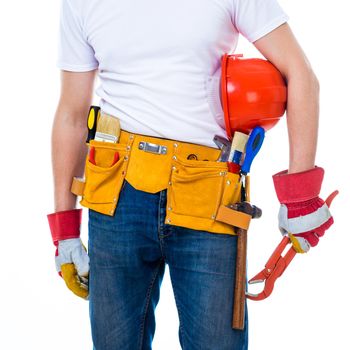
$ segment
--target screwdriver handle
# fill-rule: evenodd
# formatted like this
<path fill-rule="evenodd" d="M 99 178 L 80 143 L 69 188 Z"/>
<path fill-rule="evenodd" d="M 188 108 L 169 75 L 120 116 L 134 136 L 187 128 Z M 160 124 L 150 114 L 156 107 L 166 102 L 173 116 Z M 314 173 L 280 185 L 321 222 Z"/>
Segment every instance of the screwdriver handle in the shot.
<path fill-rule="evenodd" d="M 100 107 L 98 106 L 91 106 L 89 112 L 87 122 L 88 134 L 86 142 L 87 143 L 91 142 L 89 141 L 95 138 L 95 136 L 97 125 L 98 120 L 100 116 Z"/>
<path fill-rule="evenodd" d="M 249 136 L 246 146 L 244 162 L 243 163 L 241 169 L 242 174 L 247 174 L 250 172 L 250 168 L 255 157 L 259 151 L 261 147 L 264 140 L 265 135 L 265 131 L 262 127 L 258 126 L 254 128 Z"/>

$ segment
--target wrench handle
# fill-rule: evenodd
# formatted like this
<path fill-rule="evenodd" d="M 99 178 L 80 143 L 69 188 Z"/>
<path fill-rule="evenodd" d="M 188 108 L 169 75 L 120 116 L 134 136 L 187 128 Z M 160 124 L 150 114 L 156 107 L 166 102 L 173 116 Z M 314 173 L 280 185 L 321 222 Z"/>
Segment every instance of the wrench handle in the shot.
<path fill-rule="evenodd" d="M 247 230 L 241 229 L 237 229 L 238 238 L 237 243 L 236 268 L 234 291 L 233 311 L 232 324 L 232 329 L 243 330 L 244 328 L 245 319 L 246 281 L 246 270 L 247 248 Z"/>

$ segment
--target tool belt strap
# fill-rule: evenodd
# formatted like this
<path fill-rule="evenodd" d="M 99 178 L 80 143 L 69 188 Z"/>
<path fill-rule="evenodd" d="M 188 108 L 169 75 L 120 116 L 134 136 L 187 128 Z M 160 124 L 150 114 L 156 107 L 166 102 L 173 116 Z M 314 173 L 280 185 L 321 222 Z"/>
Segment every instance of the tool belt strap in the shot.
<path fill-rule="evenodd" d="M 79 196 L 83 196 L 84 192 L 84 190 L 85 184 L 84 179 L 75 177 L 73 177 L 73 179 L 71 187 L 71 192 L 76 195 Z"/>
<path fill-rule="evenodd" d="M 218 148 L 181 141 L 133 133 L 121 129 L 119 139 L 117 143 L 104 142 L 92 139 L 87 144 L 89 151 L 85 163 L 84 179 L 74 178 L 71 187 L 72 193 L 82 197 L 80 204 L 105 215 L 114 216 L 123 185 L 126 181 L 137 190 L 149 193 L 157 193 L 166 189 L 167 199 L 165 224 L 222 234 L 236 235 L 235 227 L 248 228 L 250 217 L 242 213 L 237 213 L 229 209 L 225 216 L 225 206 L 236 203 L 240 200 L 242 187 L 239 174 L 229 171 L 227 163 L 218 161 L 221 152 Z M 246 191 L 249 192 L 248 175 L 246 181 Z M 119 159 L 114 162 L 117 153 Z M 91 162 L 91 149 L 93 154 Z"/>
<path fill-rule="evenodd" d="M 218 210 L 218 212 L 216 218 L 217 221 L 220 221 L 231 225 L 242 229 L 248 230 L 250 224 L 251 218 L 251 216 L 242 212 L 237 211 L 229 208 L 223 205 L 221 205 Z"/>

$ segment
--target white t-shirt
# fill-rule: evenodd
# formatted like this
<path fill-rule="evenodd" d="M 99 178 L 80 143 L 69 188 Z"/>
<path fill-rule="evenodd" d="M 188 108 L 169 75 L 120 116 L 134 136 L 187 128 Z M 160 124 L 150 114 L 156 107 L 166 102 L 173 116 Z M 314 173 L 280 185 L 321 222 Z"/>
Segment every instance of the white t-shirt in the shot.
<path fill-rule="evenodd" d="M 119 118 L 123 129 L 131 132 L 201 144 L 216 147 L 213 141 L 214 135 L 226 136 L 223 123 L 216 119 L 217 107 L 213 101 L 211 90 L 220 70 L 221 58 L 224 53 L 232 53 L 236 47 L 239 33 L 245 36 L 252 43 L 287 21 L 288 17 L 275 0 L 79 0 L 62 0 L 60 23 L 58 59 L 57 66 L 63 70 L 80 72 L 98 69 L 100 84 L 96 92 L 100 99 L 100 105 L 102 110 Z"/>

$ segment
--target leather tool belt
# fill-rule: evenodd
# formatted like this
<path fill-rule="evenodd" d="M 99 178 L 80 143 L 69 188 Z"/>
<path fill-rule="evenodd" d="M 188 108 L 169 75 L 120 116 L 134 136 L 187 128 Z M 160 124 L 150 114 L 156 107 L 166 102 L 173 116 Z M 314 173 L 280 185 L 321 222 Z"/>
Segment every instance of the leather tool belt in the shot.
<path fill-rule="evenodd" d="M 111 143 L 92 140 L 86 145 L 95 147 L 95 165 L 85 158 L 85 179 L 73 178 L 71 191 L 75 194 L 81 196 L 81 205 L 106 215 L 113 216 L 118 202 L 119 194 L 125 181 L 129 182 L 137 190 L 154 193 L 167 189 L 167 214 L 165 220 L 166 224 L 179 226 L 216 233 L 235 234 L 234 223 L 229 224 L 217 220 L 217 216 L 223 216 L 227 205 L 240 201 L 241 185 L 239 174 L 228 172 L 227 162 L 218 162 L 220 150 L 215 148 L 173 140 L 147 136 L 128 132 L 121 130 L 120 138 L 118 143 Z M 111 166 L 115 152 L 119 152 L 119 160 Z M 249 197 L 249 184 L 246 189 Z"/>

